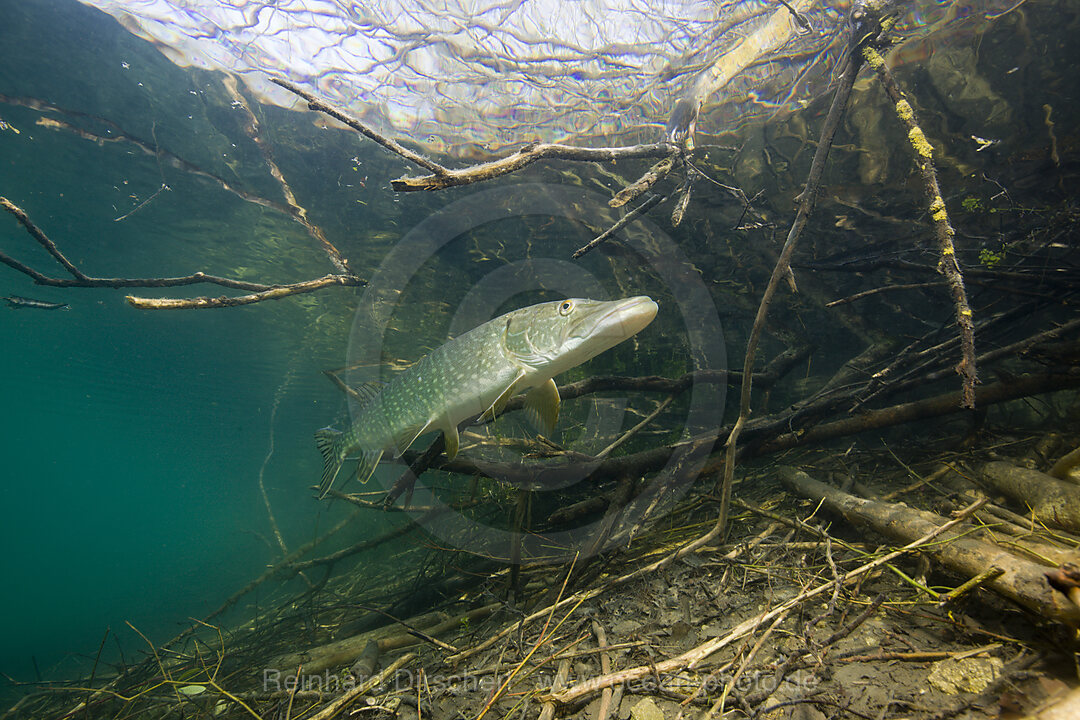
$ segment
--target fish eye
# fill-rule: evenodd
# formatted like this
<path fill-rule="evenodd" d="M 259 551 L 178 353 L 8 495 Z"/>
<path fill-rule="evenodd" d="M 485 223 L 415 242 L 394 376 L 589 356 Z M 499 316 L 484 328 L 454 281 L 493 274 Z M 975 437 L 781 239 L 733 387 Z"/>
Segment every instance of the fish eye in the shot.
<path fill-rule="evenodd" d="M 567 299 L 562 302 L 559 307 L 559 311 L 560 315 L 565 316 L 569 315 L 573 310 L 575 305 L 573 300 Z"/>

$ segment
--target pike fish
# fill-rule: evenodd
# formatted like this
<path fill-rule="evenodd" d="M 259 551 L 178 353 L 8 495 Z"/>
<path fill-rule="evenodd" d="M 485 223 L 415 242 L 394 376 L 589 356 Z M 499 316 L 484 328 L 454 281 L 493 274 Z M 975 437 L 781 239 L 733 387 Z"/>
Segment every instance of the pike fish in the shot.
<path fill-rule="evenodd" d="M 55 303 L 29 298 L 18 296 L 0 296 L 0 300 L 6 301 L 11 309 L 23 309 L 27 308 L 48 310 L 69 309 L 69 305 L 65 303 Z"/>
<path fill-rule="evenodd" d="M 527 414 L 545 428 L 555 427 L 561 400 L 553 377 L 584 362 L 636 334 L 654 319 L 658 305 L 646 295 L 614 301 L 600 301 L 572 298 L 525 307 L 497 317 L 445 343 L 386 384 L 367 384 L 358 390 L 366 401 L 351 427 L 345 433 L 327 427 L 314 434 L 325 463 L 318 495 L 325 498 L 347 456 L 358 455 L 357 479 L 366 483 L 386 451 L 393 448 L 399 456 L 422 434 L 442 430 L 446 455 L 452 460 L 459 448 L 458 424 L 471 417 L 491 418 L 500 413 L 511 397 L 526 391 L 525 406 Z"/>

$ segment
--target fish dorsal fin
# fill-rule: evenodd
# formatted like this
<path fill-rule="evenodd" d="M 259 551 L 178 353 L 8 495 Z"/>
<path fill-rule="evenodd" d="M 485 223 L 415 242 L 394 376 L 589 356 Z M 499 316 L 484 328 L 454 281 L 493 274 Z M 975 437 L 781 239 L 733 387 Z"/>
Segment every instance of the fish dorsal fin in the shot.
<path fill-rule="evenodd" d="M 518 374 L 505 390 L 501 393 L 487 410 L 479 418 L 479 422 L 488 422 L 494 420 L 496 416 L 501 415 L 507 404 L 516 392 L 516 386 L 518 381 L 525 376 L 525 370 L 520 370 Z"/>
<path fill-rule="evenodd" d="M 561 400 L 557 386 L 552 379 L 548 379 L 545 383 L 532 389 L 525 397 L 525 408 L 527 416 L 532 424 L 540 431 L 550 435 L 558 419 Z"/>
<path fill-rule="evenodd" d="M 414 443 L 417 438 L 429 429 L 430 423 L 427 422 L 405 427 L 395 433 L 393 439 L 396 450 L 399 457 Z"/>
<path fill-rule="evenodd" d="M 448 459 L 452 460 L 457 455 L 459 447 L 459 433 L 456 425 L 450 425 L 450 428 L 443 428 L 444 447 L 444 451 Z"/>
<path fill-rule="evenodd" d="M 369 404 L 374 398 L 378 396 L 385 387 L 386 383 L 375 381 L 361 383 L 353 388 L 351 394 L 363 405 Z"/>

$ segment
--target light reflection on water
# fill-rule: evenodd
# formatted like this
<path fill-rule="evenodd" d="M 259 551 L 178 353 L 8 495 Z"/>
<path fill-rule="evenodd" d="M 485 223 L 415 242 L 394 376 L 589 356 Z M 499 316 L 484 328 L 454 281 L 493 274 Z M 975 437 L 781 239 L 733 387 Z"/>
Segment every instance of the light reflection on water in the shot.
<path fill-rule="evenodd" d="M 521 141 L 617 136 L 625 140 L 656 139 L 676 98 L 700 91 L 703 79 L 721 69 L 720 78 L 706 83 L 706 112 L 698 129 L 708 133 L 736 126 L 750 118 L 794 110 L 822 92 L 838 55 L 850 3 L 791 0 L 813 29 L 805 33 L 783 5 L 768 0 L 744 0 L 719 3 L 651 1 L 648 6 L 617 0 L 566 3 L 555 0 L 511 5 L 475 0 L 431 12 L 395 0 L 367 3 L 362 7 L 337 2 L 261 4 L 207 0 L 197 2 L 86 0 L 118 18 L 127 28 L 153 41 L 177 63 L 237 71 L 258 94 L 280 104 L 293 105 L 296 99 L 268 82 L 267 76 L 284 76 L 310 88 L 379 128 L 396 131 L 428 145 L 431 151 L 469 154 L 475 145 L 490 151 Z M 900 34 L 912 39 L 931 33 L 974 32 L 982 21 L 1006 12 L 1016 1 L 987 0 L 963 5 L 932 0 L 906 4 L 899 22 Z"/>

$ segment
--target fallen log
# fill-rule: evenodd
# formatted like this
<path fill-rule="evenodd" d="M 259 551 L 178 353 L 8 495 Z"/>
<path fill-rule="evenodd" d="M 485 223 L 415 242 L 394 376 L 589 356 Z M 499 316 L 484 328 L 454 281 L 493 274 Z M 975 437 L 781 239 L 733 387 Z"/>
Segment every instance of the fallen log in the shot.
<path fill-rule="evenodd" d="M 1052 587 L 1046 576 L 1047 567 L 1020 558 L 996 545 L 969 537 L 969 528 L 943 535 L 936 544 L 925 549 L 945 567 L 966 577 L 975 577 L 994 565 L 1005 571 L 1000 576 L 985 583 L 985 587 L 1044 617 L 1076 626 L 1080 624 L 1080 608 L 1062 592 Z M 815 480 L 804 472 L 783 466 L 779 471 L 782 481 L 792 492 L 822 504 L 826 510 L 842 515 L 845 519 L 898 541 L 906 542 L 924 535 L 947 520 L 933 513 L 914 509 L 901 505 L 860 498 Z"/>
<path fill-rule="evenodd" d="M 305 673 L 316 674 L 334 667 L 354 665 L 371 642 L 377 643 L 378 654 L 383 655 L 390 651 L 418 643 L 424 640 L 415 632 L 394 633 L 394 626 L 390 626 L 363 633 L 327 644 L 282 656 L 268 665 L 282 672 L 292 672 L 297 666 L 302 666 Z M 469 611 L 459 616 L 440 620 L 430 616 L 423 628 L 423 635 L 434 636 L 461 628 L 463 623 L 481 621 L 503 606 L 499 603 L 493 603 Z"/>
<path fill-rule="evenodd" d="M 1080 531 L 1080 486 L 1060 480 L 1037 470 L 1015 466 L 999 460 L 985 464 L 980 469 L 980 474 L 993 489 L 1028 507 L 1037 520 L 1069 531 Z"/>

